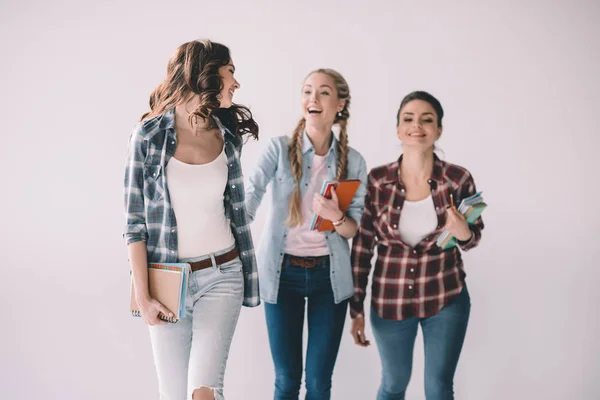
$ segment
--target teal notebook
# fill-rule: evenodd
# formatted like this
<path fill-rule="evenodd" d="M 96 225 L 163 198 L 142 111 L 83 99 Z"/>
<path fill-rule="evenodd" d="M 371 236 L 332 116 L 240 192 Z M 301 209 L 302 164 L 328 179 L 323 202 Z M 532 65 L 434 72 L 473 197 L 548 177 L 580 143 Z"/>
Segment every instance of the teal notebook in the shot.
<path fill-rule="evenodd" d="M 479 192 L 463 200 L 458 208 L 458 211 L 465 216 L 468 224 L 473 224 L 481 215 L 483 211 L 488 205 L 483 200 L 482 193 Z M 438 238 L 436 244 L 440 247 L 445 250 L 457 245 L 457 241 L 455 237 L 450 234 L 447 230 L 444 230 Z"/>

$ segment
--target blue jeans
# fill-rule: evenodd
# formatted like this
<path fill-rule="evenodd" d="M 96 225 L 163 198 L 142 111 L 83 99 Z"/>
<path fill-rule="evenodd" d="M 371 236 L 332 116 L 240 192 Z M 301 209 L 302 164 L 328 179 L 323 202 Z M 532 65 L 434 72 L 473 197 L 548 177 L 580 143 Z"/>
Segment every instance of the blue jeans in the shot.
<path fill-rule="evenodd" d="M 372 308 L 370 314 L 373 333 L 379 352 L 382 365 L 382 379 L 376 400 L 404 400 L 407 387 L 411 376 L 413 351 L 419 323 L 423 333 L 425 360 L 425 394 L 427 400 L 454 400 L 453 385 L 453 379 L 466 333 L 471 306 L 469 294 L 466 285 L 461 293 L 446 306 L 435 315 L 427 318 L 412 318 L 404 320 L 389 320 L 381 319 Z"/>
<path fill-rule="evenodd" d="M 229 262 L 219 265 L 214 262 L 212 267 L 190 273 L 188 281 L 188 289 L 185 301 L 185 316 L 176 323 L 150 326 L 149 328 L 161 400 L 177 400 L 190 398 L 194 390 L 203 387 L 211 388 L 215 399 L 220 400 L 224 399 L 223 390 L 225 370 L 230 347 L 242 305 L 244 290 L 244 282 L 241 259 L 237 258 Z M 208 257 L 204 256 L 181 260 L 183 262 L 199 261 Z M 234 247 L 213 254 L 216 256 L 225 253 Z"/>
<path fill-rule="evenodd" d="M 308 326 L 308 342 L 306 358 L 306 400 L 330 400 L 331 380 L 344 326 L 348 300 L 335 304 L 331 285 L 329 260 L 310 268 L 291 266 L 286 255 L 283 262 L 277 304 L 264 303 L 271 351 L 275 369 L 275 400 L 298 400 L 301 382 L 303 361 L 302 341 L 305 312 L 307 308 Z"/>

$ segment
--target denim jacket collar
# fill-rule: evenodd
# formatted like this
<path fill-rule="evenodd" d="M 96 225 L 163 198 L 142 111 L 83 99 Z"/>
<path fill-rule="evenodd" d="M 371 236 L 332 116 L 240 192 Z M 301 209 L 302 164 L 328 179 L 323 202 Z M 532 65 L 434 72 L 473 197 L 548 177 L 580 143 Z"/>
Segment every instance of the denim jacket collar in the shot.
<path fill-rule="evenodd" d="M 303 147 L 302 151 L 303 155 L 310 151 L 314 151 L 314 147 L 307 133 L 304 130 L 303 137 Z M 332 130 L 332 137 L 331 144 L 329 150 L 327 154 L 332 153 L 336 156 L 337 146 L 337 142 L 338 142 Z"/>

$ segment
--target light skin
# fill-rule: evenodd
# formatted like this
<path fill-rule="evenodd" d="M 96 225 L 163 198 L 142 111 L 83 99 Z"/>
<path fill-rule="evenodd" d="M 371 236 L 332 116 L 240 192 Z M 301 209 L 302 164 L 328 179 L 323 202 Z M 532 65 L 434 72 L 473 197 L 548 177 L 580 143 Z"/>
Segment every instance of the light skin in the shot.
<path fill-rule="evenodd" d="M 401 167 L 398 172 L 400 179 L 405 187 L 406 201 L 417 201 L 427 198 L 431 193 L 431 188 L 428 182 L 432 174 L 434 162 L 434 143 L 442 136 L 442 127 L 438 126 L 438 117 L 433 107 L 428 102 L 421 100 L 411 100 L 400 111 L 400 119 L 397 129 L 397 136 L 403 145 L 403 155 Z M 459 240 L 466 241 L 470 239 L 472 234 L 464 217 L 457 211 L 455 207 L 447 208 L 447 221 L 445 227 L 449 232 Z M 369 341 L 365 339 L 364 329 L 365 325 L 364 316 L 360 315 L 353 319 L 351 331 L 355 344 L 365 347 L 369 345 Z"/>
<path fill-rule="evenodd" d="M 198 107 L 200 100 L 198 94 L 192 94 L 182 103 L 176 106 L 175 113 L 175 120 L 177 139 L 177 147 L 174 156 L 177 160 L 190 164 L 195 164 L 199 165 L 211 162 L 218 157 L 222 150 L 223 146 L 223 138 L 218 128 L 209 128 L 210 121 L 197 121 L 192 127 L 188 122 L 188 116 Z M 239 82 L 234 78 L 235 68 L 231 60 L 228 64 L 219 68 L 219 74 L 223 83 L 223 88 L 221 92 L 218 96 L 220 103 L 220 108 L 227 108 L 231 107 L 234 93 L 240 86 Z"/>
<path fill-rule="evenodd" d="M 191 112 L 196 109 L 199 104 L 199 95 L 193 94 L 176 106 L 175 111 L 175 126 L 177 138 L 177 146 L 174 156 L 178 160 L 186 163 L 199 165 L 211 162 L 217 158 L 223 149 L 223 138 L 218 128 L 209 128 L 209 121 L 199 121 L 191 127 L 187 120 Z M 159 313 L 173 318 L 173 313 L 156 300 L 151 297 L 148 290 L 147 261 L 147 252 L 146 243 L 142 241 L 133 243 L 128 246 L 129 258 L 132 266 L 137 302 L 144 320 L 149 325 L 163 325 L 167 323 L 159 318 Z M 227 65 L 220 67 L 218 71 L 223 83 L 223 88 L 218 97 L 220 104 L 220 108 L 231 108 L 234 93 L 240 86 L 239 82 L 234 78 L 235 68 L 231 60 Z M 196 400 L 211 400 L 215 398 L 212 389 L 205 387 L 194 390 L 192 398 Z"/>
<path fill-rule="evenodd" d="M 339 98 L 333 78 L 323 73 L 313 73 L 306 78 L 302 90 L 302 106 L 306 132 L 313 145 L 316 155 L 325 156 L 329 150 L 332 138 L 332 129 L 337 113 L 345 107 L 345 101 Z M 333 221 L 339 221 L 344 217 L 344 213 L 340 210 L 337 194 L 332 189 L 332 198 L 328 199 L 318 193 L 314 194 L 312 205 L 313 211 L 322 218 Z M 343 224 L 334 227 L 337 233 L 346 238 L 353 238 L 358 226 L 356 221 L 348 217 Z"/>
<path fill-rule="evenodd" d="M 207 129 L 210 121 L 200 121 L 191 127 L 188 122 L 189 114 L 199 105 L 199 96 L 194 94 L 190 96 L 175 107 L 175 121 L 177 140 L 177 146 L 174 157 L 183 162 L 191 164 L 206 164 L 216 159 L 223 149 L 223 138 L 217 128 Z M 147 262 L 147 252 L 146 243 L 142 241 L 129 244 L 128 250 L 133 272 L 136 297 L 144 321 L 149 325 L 162 325 L 167 323 L 159 318 L 159 313 L 172 317 L 173 313 L 167 309 L 159 302 L 152 298 L 148 291 Z M 232 62 L 219 68 L 219 74 L 223 82 L 223 89 L 219 96 L 221 109 L 231 107 L 233 94 L 240 86 L 234 76 L 235 68 Z"/>

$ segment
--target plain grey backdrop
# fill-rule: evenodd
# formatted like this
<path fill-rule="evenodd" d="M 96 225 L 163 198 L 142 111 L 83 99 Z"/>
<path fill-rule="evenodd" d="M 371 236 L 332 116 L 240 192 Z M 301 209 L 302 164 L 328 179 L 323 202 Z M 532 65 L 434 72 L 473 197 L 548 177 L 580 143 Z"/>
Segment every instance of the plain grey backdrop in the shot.
<path fill-rule="evenodd" d="M 2 148 L 0 318 L 0 398 L 5 399 L 157 399 L 156 379 L 146 326 L 128 314 L 129 272 L 125 245 L 121 236 L 124 221 L 122 191 L 124 160 L 130 130 L 147 107 L 149 94 L 164 76 L 169 57 L 180 43 L 206 37 L 230 46 L 241 86 L 234 101 L 250 106 L 260 126 L 261 141 L 248 141 L 242 160 L 247 175 L 270 137 L 291 133 L 300 115 L 300 87 L 307 72 L 318 67 L 335 68 L 345 76 L 351 88 L 350 144 L 363 154 L 370 168 L 393 161 L 402 152 L 395 135 L 395 115 L 402 96 L 416 89 L 428 90 L 440 99 L 446 111 L 444 134 L 439 144 L 446 160 L 469 168 L 488 202 L 482 244 L 464 257 L 472 299 L 472 316 L 455 383 L 457 398 L 473 400 L 534 399 L 600 399 L 597 377 L 600 372 L 599 327 L 598 164 L 593 162 L 600 150 L 598 110 L 600 103 L 600 3 L 596 1 L 371 1 L 352 4 L 348 1 L 255 2 L 249 1 L 14 1 L 0 2 L 0 101 Z M 243 310 L 231 351 L 226 378 L 227 399 L 272 399 L 273 372 L 262 307 Z M 333 380 L 333 400 L 373 399 L 381 376 L 376 346 L 365 349 L 353 345 L 347 323 Z M 413 375 L 407 399 L 423 399 L 423 350 L 419 336 L 415 350 Z M 265 200 L 252 227 L 258 244 L 269 202 Z"/>

